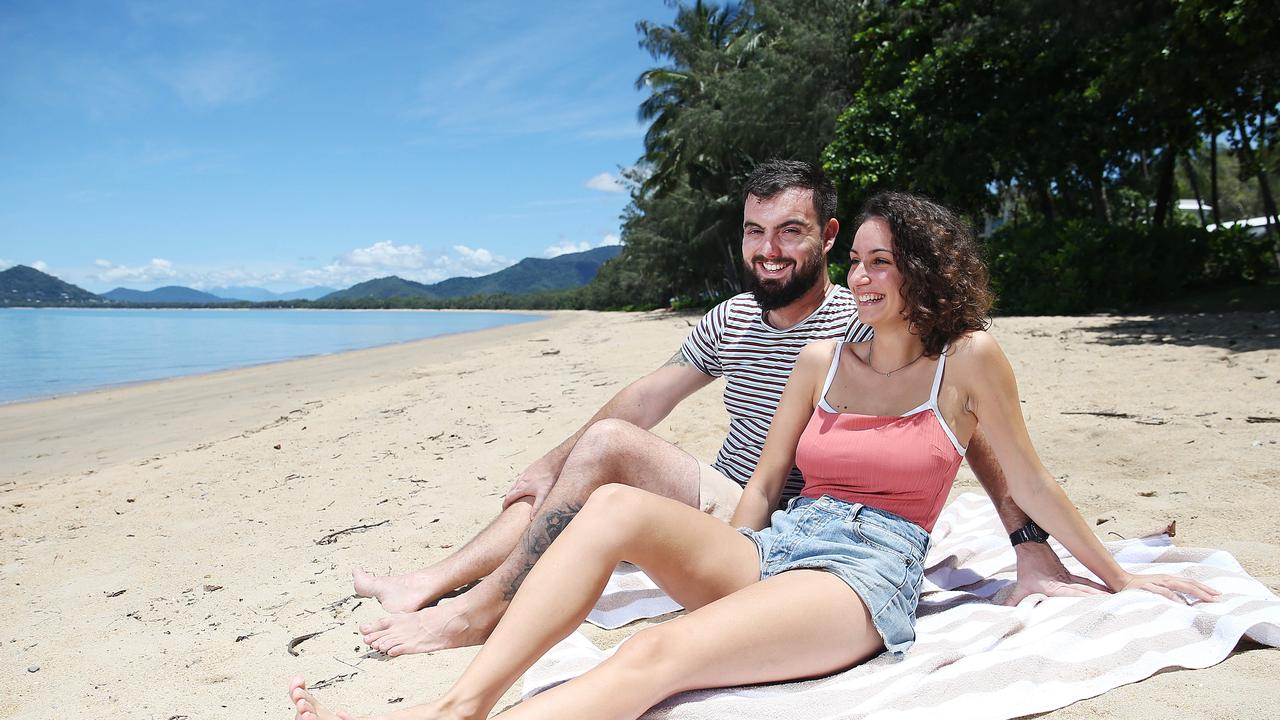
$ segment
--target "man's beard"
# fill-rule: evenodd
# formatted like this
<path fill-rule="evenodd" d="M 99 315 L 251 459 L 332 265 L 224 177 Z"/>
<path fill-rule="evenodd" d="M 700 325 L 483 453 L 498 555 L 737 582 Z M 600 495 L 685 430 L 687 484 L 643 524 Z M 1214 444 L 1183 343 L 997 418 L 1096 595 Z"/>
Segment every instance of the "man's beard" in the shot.
<path fill-rule="evenodd" d="M 763 282 L 755 273 L 754 262 L 747 265 L 747 269 L 749 288 L 756 302 L 764 312 L 784 307 L 797 300 L 819 283 L 822 275 L 825 271 L 825 265 L 821 254 L 816 254 L 795 265 L 789 279 L 782 281 L 767 280 Z"/>

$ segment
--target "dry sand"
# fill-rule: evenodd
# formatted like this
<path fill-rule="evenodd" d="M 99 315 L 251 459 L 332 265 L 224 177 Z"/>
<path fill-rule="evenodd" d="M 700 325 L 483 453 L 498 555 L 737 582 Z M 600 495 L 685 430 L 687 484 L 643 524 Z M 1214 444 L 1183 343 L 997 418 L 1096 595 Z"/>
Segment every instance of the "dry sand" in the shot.
<path fill-rule="evenodd" d="M 393 709 L 440 693 L 475 652 L 469 649 L 387 660 L 365 654 L 355 627 L 382 614 L 374 601 L 353 599 L 348 571 L 353 564 L 396 573 L 441 558 L 484 525 L 516 473 L 579 424 L 622 384 L 661 364 L 689 331 L 693 315 L 557 313 L 544 322 L 0 408 L 0 718 L 115 717 L 172 719 L 290 717 L 285 678 L 336 679 L 321 699 L 368 713 Z M 1127 536 L 1176 519 L 1179 544 L 1225 548 L 1273 590 L 1280 589 L 1280 423 L 1280 317 L 1273 313 L 1223 316 L 1003 318 L 993 327 L 1017 369 L 1027 418 L 1042 457 L 1101 536 Z M 1280 652 L 1249 645 L 1213 669 L 1168 672 L 1057 712 L 1062 718 L 1271 717 L 1280 701 Z M 726 425 L 717 385 L 686 402 L 656 432 L 704 458 L 712 457 Z M 295 658 L 285 651 L 291 637 L 316 632 Z M 363 524 L 375 526 L 317 545 L 330 532 Z M 594 632 L 596 642 L 615 643 L 626 633 Z M 955 492 L 977 487 L 965 469 Z"/>

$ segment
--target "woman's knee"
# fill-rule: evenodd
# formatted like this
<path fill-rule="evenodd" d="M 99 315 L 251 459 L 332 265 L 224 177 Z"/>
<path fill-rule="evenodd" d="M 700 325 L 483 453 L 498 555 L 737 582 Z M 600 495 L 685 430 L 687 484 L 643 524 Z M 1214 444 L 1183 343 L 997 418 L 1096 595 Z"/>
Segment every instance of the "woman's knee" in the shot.
<path fill-rule="evenodd" d="M 611 660 L 619 671 L 640 673 L 650 681 L 660 684 L 673 684 L 682 672 L 678 666 L 682 658 L 689 655 L 680 646 L 681 640 L 669 627 L 661 626 L 643 630 L 625 641 L 612 656 Z"/>
<path fill-rule="evenodd" d="M 643 501 L 645 492 L 626 485 L 615 483 L 605 483 L 591 492 L 578 516 L 578 520 L 597 526 L 597 532 L 605 533 L 610 537 L 624 538 L 632 534 L 638 529 L 637 514 L 637 503 Z"/>

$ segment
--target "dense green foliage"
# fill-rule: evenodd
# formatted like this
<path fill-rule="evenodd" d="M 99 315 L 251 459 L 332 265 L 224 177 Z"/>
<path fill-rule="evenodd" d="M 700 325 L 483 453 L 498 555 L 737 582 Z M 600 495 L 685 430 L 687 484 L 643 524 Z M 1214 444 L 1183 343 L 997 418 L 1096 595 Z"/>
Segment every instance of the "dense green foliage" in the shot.
<path fill-rule="evenodd" d="M 1072 220 L 1055 224 L 1039 223 L 1003 228 L 988 237 L 988 260 L 998 299 L 997 310 L 1004 314 L 1071 314 L 1097 309 L 1123 309 L 1142 303 L 1164 299 L 1182 290 L 1205 260 L 1210 232 L 1184 227 L 1162 228 L 1151 226 L 1132 228 L 1083 220 Z"/>
<path fill-rule="evenodd" d="M 1275 228 L 1261 241 L 1239 233 L 1216 236 L 1179 228 L 1276 213 L 1273 189 L 1279 175 L 1280 61 L 1274 40 L 1280 21 L 1272 6 L 1259 0 L 1085 0 L 1080 3 L 1025 0 L 791 1 L 757 0 L 741 4 L 680 3 L 670 26 L 639 22 L 640 43 L 660 63 L 637 81 L 649 94 L 639 113 L 651 122 L 643 158 L 629 174 L 633 200 L 624 217 L 624 255 L 607 265 L 591 288 L 601 306 L 662 303 L 705 304 L 743 287 L 740 257 L 741 183 L 754 164 L 772 156 L 821 162 L 838 184 L 845 227 L 834 260 L 841 258 L 857 208 L 869 193 L 886 188 L 920 191 L 964 212 L 980 228 L 1004 227 L 989 240 L 1002 311 L 1058 312 L 1129 306 L 1172 288 L 1218 280 L 1257 279 L 1277 269 Z M 1215 206 L 1203 213 L 1175 211 L 1180 196 Z"/>

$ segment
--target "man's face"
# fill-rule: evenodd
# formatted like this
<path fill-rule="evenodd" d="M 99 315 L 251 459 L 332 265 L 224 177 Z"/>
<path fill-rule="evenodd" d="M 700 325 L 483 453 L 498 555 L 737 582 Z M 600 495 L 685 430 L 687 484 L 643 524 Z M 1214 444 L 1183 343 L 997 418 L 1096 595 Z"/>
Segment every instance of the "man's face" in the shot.
<path fill-rule="evenodd" d="M 819 224 L 810 189 L 789 188 L 767 199 L 748 194 L 745 204 L 742 247 L 743 259 L 752 281 L 752 291 L 759 305 L 766 311 L 786 306 L 798 299 L 822 281 L 825 270 L 825 255 L 834 239 L 837 226 L 833 219 L 825 226 Z"/>

